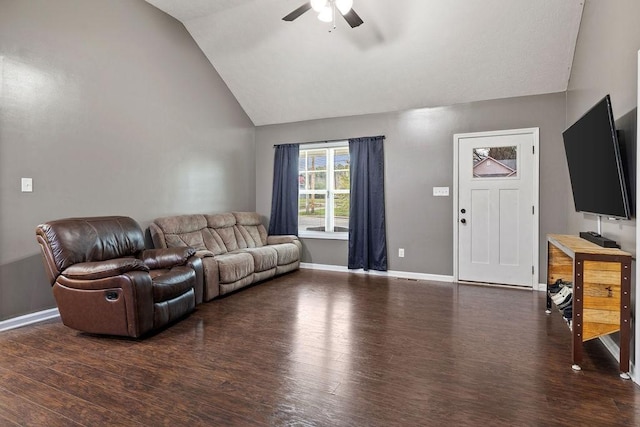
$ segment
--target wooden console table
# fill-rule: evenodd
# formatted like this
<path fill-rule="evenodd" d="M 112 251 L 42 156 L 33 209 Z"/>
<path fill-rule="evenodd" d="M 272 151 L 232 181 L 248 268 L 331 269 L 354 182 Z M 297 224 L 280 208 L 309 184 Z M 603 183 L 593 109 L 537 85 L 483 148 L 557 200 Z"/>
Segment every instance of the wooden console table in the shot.
<path fill-rule="evenodd" d="M 547 270 L 547 286 L 553 285 L 557 279 L 573 282 L 572 347 L 573 370 L 579 370 L 582 359 L 582 343 L 586 341 L 620 331 L 620 376 L 625 379 L 629 379 L 630 314 L 631 310 L 631 255 L 619 249 L 601 247 L 577 236 L 569 235 L 548 235 Z M 551 312 L 552 301 L 547 289 L 547 313 Z"/>

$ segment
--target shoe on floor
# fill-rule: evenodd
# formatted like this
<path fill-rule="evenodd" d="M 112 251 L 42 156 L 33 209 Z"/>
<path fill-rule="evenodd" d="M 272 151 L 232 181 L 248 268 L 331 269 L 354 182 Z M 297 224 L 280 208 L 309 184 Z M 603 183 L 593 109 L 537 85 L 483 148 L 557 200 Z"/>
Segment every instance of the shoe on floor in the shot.
<path fill-rule="evenodd" d="M 571 305 L 572 307 L 572 294 L 570 294 L 566 299 L 559 304 L 557 305 L 558 309 L 563 311 L 563 310 Z"/>
<path fill-rule="evenodd" d="M 567 296 L 571 295 L 573 291 L 572 288 L 567 287 L 563 287 L 556 295 L 551 296 L 552 301 L 557 305 L 562 302 L 567 298 Z"/>

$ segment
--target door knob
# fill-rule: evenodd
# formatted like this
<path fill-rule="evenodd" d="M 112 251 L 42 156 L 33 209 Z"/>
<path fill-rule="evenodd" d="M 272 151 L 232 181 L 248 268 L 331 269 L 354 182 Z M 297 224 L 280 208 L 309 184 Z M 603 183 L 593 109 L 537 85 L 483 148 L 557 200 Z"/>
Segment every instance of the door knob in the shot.
<path fill-rule="evenodd" d="M 464 219 L 462 219 L 459 221 L 463 224 L 466 224 L 466 219 L 462 218 Z"/>

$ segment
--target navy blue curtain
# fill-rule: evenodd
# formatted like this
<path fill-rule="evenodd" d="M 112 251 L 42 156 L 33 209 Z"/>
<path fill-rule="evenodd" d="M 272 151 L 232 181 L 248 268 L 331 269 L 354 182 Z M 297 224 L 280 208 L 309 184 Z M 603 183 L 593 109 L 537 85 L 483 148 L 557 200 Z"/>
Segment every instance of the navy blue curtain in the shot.
<path fill-rule="evenodd" d="M 298 180 L 299 144 L 283 144 L 275 147 L 272 201 L 270 220 L 268 233 L 271 235 L 298 235 Z"/>
<path fill-rule="evenodd" d="M 385 216 L 384 187 L 384 165 L 383 136 L 358 138 L 349 140 L 350 163 L 350 202 L 348 264 L 348 269 L 357 269 L 387 271 L 387 254 Z"/>

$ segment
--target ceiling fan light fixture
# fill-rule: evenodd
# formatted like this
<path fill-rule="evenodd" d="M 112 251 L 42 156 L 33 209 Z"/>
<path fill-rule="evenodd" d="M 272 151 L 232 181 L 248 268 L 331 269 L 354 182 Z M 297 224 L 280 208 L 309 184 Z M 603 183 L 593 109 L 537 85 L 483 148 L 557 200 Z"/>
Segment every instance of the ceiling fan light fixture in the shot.
<path fill-rule="evenodd" d="M 330 5 L 326 5 L 318 14 L 318 18 L 320 21 L 328 23 L 333 21 L 333 9 Z"/>
<path fill-rule="evenodd" d="M 328 7 L 328 0 L 311 0 L 310 3 L 313 10 L 317 12 L 321 12 L 327 5 Z"/>
<path fill-rule="evenodd" d="M 338 9 L 341 13 L 342 15 L 346 15 L 351 9 L 353 5 L 353 0 L 335 0 L 335 4 Z"/>

